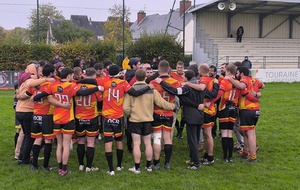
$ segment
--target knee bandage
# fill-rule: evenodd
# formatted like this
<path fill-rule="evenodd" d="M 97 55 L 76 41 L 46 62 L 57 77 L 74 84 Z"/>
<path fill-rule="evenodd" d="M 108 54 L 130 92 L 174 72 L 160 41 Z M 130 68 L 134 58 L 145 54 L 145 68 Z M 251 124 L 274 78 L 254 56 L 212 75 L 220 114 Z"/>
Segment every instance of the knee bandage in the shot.
<path fill-rule="evenodd" d="M 161 145 L 161 142 L 162 132 L 158 132 L 160 133 L 153 133 L 153 143 L 159 145 Z"/>

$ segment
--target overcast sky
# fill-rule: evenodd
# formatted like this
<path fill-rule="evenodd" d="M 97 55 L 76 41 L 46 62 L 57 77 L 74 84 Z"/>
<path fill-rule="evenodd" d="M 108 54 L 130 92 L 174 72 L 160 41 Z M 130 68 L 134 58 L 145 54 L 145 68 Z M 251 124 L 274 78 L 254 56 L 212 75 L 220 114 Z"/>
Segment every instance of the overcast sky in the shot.
<path fill-rule="evenodd" d="M 92 19 L 92 21 L 105 21 L 110 14 L 108 10 L 110 8 L 115 4 L 120 4 L 121 6 L 124 0 L 39 0 L 39 4 L 52 3 L 57 9 L 61 11 L 66 19 L 70 19 L 70 15 L 86 15 Z M 27 28 L 29 23 L 28 18 L 32 9 L 36 9 L 37 5 L 37 0 L 0 0 L 0 26 L 6 29 L 13 29 L 16 27 L 20 27 Z M 125 0 L 125 5 L 130 8 L 131 15 L 130 19 L 133 23 L 136 19 L 137 12 L 140 10 L 144 10 L 147 15 L 156 14 L 167 14 L 172 7 L 174 0 Z M 195 3 L 198 4 L 210 1 L 211 0 L 195 0 Z M 179 8 L 179 4 L 180 0 L 176 0 L 175 8 Z M 192 5 L 194 4 L 194 0 L 192 0 Z"/>

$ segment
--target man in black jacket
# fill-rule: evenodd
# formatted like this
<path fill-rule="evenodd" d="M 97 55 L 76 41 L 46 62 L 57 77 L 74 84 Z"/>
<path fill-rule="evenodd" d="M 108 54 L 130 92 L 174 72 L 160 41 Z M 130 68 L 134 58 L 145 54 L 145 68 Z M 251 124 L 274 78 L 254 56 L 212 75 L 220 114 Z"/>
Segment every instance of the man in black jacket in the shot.
<path fill-rule="evenodd" d="M 243 33 L 244 35 L 244 31 L 243 26 L 240 26 L 237 30 L 236 34 L 237 36 L 237 42 L 240 42 L 241 44 Z"/>
<path fill-rule="evenodd" d="M 200 131 L 202 124 L 203 124 L 204 116 L 203 112 L 204 106 L 203 107 L 204 96 L 206 92 L 206 88 L 204 85 L 202 90 L 198 91 L 186 85 L 180 88 L 174 88 L 165 82 L 161 81 L 161 79 L 157 77 L 156 82 L 160 83 L 163 88 L 170 93 L 174 94 L 178 96 L 183 107 L 183 115 L 185 119 L 186 123 L 187 136 L 190 152 L 190 165 L 188 168 L 193 170 L 197 170 L 200 166 L 198 146 Z M 196 79 L 193 71 L 189 70 L 185 72 L 185 76 L 189 82 L 199 84 L 199 80 Z M 218 85 L 213 92 L 215 95 L 218 89 Z"/>

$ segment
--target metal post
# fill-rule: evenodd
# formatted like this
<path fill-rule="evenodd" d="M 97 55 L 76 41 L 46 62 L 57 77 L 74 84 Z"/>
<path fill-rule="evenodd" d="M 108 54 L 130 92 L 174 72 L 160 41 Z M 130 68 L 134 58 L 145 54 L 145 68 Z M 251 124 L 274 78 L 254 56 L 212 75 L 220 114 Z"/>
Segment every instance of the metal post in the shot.
<path fill-rule="evenodd" d="M 298 68 L 300 68 L 300 56 L 298 56 Z"/>
<path fill-rule="evenodd" d="M 124 60 L 125 56 L 125 0 L 123 0 L 123 13 L 122 28 L 122 43 L 123 41 L 122 46 L 122 60 Z"/>
<path fill-rule="evenodd" d="M 266 69 L 266 56 L 263 56 L 263 69 Z"/>
<path fill-rule="evenodd" d="M 37 0 L 37 42 L 40 42 L 40 29 L 39 26 L 40 28 L 39 23 L 39 0 Z"/>

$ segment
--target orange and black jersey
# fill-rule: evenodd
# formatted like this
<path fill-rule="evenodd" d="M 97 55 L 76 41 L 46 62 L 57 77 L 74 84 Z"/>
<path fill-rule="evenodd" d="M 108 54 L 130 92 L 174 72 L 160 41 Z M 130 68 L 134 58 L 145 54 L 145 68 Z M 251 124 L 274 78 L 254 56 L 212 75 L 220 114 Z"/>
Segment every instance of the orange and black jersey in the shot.
<path fill-rule="evenodd" d="M 98 116 L 97 102 L 103 101 L 102 100 L 102 92 L 98 91 L 94 93 L 86 96 L 75 96 L 75 116 L 77 119 L 86 120 L 90 120 Z M 78 89 L 83 90 L 84 90 L 95 87 L 95 85 L 89 84 L 78 84 Z"/>
<path fill-rule="evenodd" d="M 185 81 L 185 77 L 184 73 L 180 75 L 180 74 L 177 73 L 179 72 L 172 72 L 170 76 L 172 78 L 180 82 L 181 83 L 183 83 Z"/>
<path fill-rule="evenodd" d="M 220 86 L 219 90 L 223 91 L 223 93 L 221 97 L 220 96 L 219 110 L 221 110 L 225 109 L 227 101 L 228 102 L 232 102 L 236 107 L 238 104 L 238 99 L 240 95 L 240 90 L 234 87 L 232 83 L 227 79 L 223 79 L 220 84 Z"/>
<path fill-rule="evenodd" d="M 260 80 L 253 78 L 252 79 L 253 90 L 256 92 L 259 92 L 263 85 L 263 84 Z"/>
<path fill-rule="evenodd" d="M 152 84 L 165 100 L 171 103 L 174 103 L 175 99 L 175 95 L 169 93 L 162 88 L 162 86 L 154 81 L 151 81 L 150 84 Z M 167 83 L 171 86 L 175 88 L 177 88 L 181 87 L 181 86 L 180 82 L 168 76 L 161 76 L 162 80 Z M 173 113 L 172 113 L 173 111 L 164 110 L 164 109 L 156 105 L 155 105 L 154 109 L 154 113 L 160 115 L 166 116 L 168 117 L 172 117 Z"/>
<path fill-rule="evenodd" d="M 45 89 L 45 93 L 49 95 L 53 95 L 55 99 L 62 103 L 71 103 L 71 109 L 67 109 L 60 107 L 54 107 L 53 120 L 55 124 L 65 124 L 73 120 L 74 120 L 74 115 L 73 96 L 75 96 L 75 95 L 78 88 L 76 84 L 71 82 L 65 82 L 57 81 L 53 83 L 52 83 Z"/>
<path fill-rule="evenodd" d="M 239 106 L 240 110 L 246 109 L 247 110 L 257 110 L 259 109 L 259 105 L 258 102 L 253 102 L 246 97 L 249 94 L 254 90 L 254 87 L 252 82 L 252 78 L 250 77 L 242 77 L 240 81 L 246 85 L 246 88 L 242 90 L 241 91 L 241 95 L 239 99 Z"/>
<path fill-rule="evenodd" d="M 212 91 L 213 90 L 214 78 L 207 76 L 203 76 L 201 77 L 199 82 L 206 85 L 206 89 L 209 91 Z M 208 106 L 210 107 L 204 107 L 204 112 L 208 114 L 213 116 L 214 115 L 216 114 L 216 109 L 214 104 L 213 103 Z M 209 102 L 213 99 L 211 99 L 206 97 L 204 99 L 204 103 Z"/>
<path fill-rule="evenodd" d="M 116 78 L 110 78 L 103 81 L 102 82 L 106 81 L 104 82 L 106 83 L 98 84 L 104 87 L 103 96 L 102 95 L 103 100 L 103 104 L 102 113 L 103 116 L 109 119 L 113 119 L 120 118 L 123 116 L 123 105 L 125 93 L 129 91 L 131 87 L 127 81 Z"/>
<path fill-rule="evenodd" d="M 39 100 L 34 102 L 34 114 L 37 115 L 52 115 L 53 113 L 53 107 L 49 102 L 47 98 L 48 97 L 43 97 L 43 98 Z M 40 85 L 35 87 L 29 88 L 26 93 L 29 96 L 34 96 L 40 93 L 44 92 L 44 91 L 51 82 L 45 82 Z"/>

